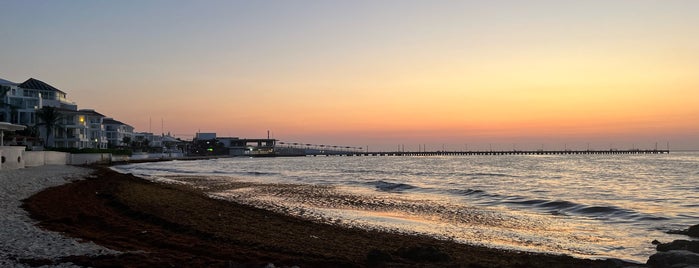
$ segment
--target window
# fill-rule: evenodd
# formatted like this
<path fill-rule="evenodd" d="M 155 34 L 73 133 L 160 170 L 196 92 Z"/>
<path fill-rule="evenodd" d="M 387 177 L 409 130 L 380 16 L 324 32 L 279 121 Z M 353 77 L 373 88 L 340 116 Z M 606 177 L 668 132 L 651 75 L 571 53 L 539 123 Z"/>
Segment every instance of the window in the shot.
<path fill-rule="evenodd" d="M 24 89 L 23 92 L 23 96 L 28 97 L 38 97 L 38 95 L 36 91 L 32 90 L 30 90 Z"/>
<path fill-rule="evenodd" d="M 38 104 L 38 101 L 36 100 L 28 100 L 25 102 L 26 104 L 25 108 L 28 109 L 33 109 L 37 108 Z"/>
<path fill-rule="evenodd" d="M 18 98 L 11 98 L 10 100 L 10 104 L 13 106 L 21 107 L 22 105 L 22 99 Z"/>

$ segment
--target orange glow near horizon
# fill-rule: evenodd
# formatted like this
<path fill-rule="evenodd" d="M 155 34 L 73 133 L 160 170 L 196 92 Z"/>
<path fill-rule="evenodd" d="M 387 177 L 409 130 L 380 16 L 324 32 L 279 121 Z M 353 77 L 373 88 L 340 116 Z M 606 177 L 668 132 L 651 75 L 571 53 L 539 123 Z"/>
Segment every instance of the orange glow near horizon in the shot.
<path fill-rule="evenodd" d="M 423 140 L 461 137 L 461 140 L 508 140 L 520 137 L 567 137 L 574 140 L 610 134 L 616 138 L 652 131 L 659 141 L 673 133 L 699 133 L 699 126 L 689 123 L 699 117 L 699 83 L 686 71 L 671 70 L 652 64 L 607 64 L 595 61 L 594 65 L 587 61 L 559 63 L 555 60 L 547 62 L 543 59 L 525 68 L 519 60 L 488 68 L 477 66 L 447 66 L 454 69 L 431 69 L 408 77 L 411 71 L 398 66 L 365 78 L 350 79 L 348 74 L 331 72 L 317 74 L 325 78 L 318 81 L 301 81 L 294 79 L 244 84 L 251 89 L 247 91 L 219 91 L 215 97 L 191 95 L 183 102 L 197 109 L 168 110 L 172 107 L 183 106 L 180 99 L 167 99 L 160 103 L 149 103 L 154 114 L 165 115 L 167 128 L 174 133 L 191 133 L 197 130 L 216 132 L 223 136 L 261 136 L 268 128 L 283 138 L 290 136 L 300 140 L 306 136 L 312 139 L 325 135 L 334 136 L 340 142 L 353 143 L 353 137 L 390 135 L 398 140 L 418 143 Z M 240 82 L 222 80 L 211 88 L 197 87 L 204 91 L 240 87 Z M 137 129 L 158 131 L 161 127 L 159 118 L 152 118 L 158 123 L 148 126 L 142 115 L 131 115 L 141 117 Z M 344 81 L 334 86 L 331 81 Z"/>

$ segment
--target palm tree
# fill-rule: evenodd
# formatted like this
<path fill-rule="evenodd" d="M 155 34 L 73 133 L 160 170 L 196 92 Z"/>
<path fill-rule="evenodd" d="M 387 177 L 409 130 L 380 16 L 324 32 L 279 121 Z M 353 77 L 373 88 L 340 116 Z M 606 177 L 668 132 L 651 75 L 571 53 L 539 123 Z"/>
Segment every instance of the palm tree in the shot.
<path fill-rule="evenodd" d="M 122 143 L 126 145 L 123 145 L 127 147 L 131 144 L 131 137 L 125 136 L 124 138 L 123 136 Z"/>
<path fill-rule="evenodd" d="M 8 86 L 0 85 L 0 99 L 1 97 L 0 105 L 0 109 L 2 109 L 2 112 L 0 114 L 0 121 L 8 122 L 12 122 L 12 115 L 16 114 L 16 111 L 18 107 L 10 104 L 9 102 L 5 102 L 6 97 L 11 88 Z M 5 117 L 6 113 L 9 117 Z M 6 112 L 8 112 L 9 109 L 9 113 Z"/>
<path fill-rule="evenodd" d="M 39 126 L 45 126 L 46 130 L 46 145 L 49 145 L 49 138 L 53 132 L 53 128 L 54 129 L 60 126 L 60 122 L 64 117 L 53 107 L 48 106 L 44 106 L 36 112 L 37 118 L 42 122 L 37 124 Z"/>

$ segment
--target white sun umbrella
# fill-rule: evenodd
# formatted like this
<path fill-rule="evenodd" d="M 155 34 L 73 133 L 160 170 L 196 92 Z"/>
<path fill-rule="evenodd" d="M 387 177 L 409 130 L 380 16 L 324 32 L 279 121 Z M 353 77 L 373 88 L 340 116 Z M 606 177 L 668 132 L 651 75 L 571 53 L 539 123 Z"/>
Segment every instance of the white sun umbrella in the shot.
<path fill-rule="evenodd" d="M 0 122 L 0 146 L 4 146 L 4 132 L 7 131 L 13 131 L 22 130 L 26 128 L 26 126 L 13 124 L 6 122 Z"/>

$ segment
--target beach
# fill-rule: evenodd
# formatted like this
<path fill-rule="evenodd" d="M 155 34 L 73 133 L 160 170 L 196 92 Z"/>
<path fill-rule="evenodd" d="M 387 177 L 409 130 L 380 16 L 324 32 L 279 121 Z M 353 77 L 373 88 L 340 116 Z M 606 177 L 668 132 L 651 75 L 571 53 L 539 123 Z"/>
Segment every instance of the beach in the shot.
<path fill-rule="evenodd" d="M 51 186 L 25 200 L 22 207 L 30 213 L 17 219 L 41 235 L 28 239 L 24 229 L 3 228 L 3 236 L 24 236 L 1 240 L 8 252 L 1 256 L 3 266 L 35 265 L 110 267 L 273 267 L 410 267 L 414 266 L 429 267 L 621 267 L 634 265 L 616 260 L 598 260 L 578 259 L 566 256 L 510 251 L 463 244 L 422 236 L 376 231 L 319 223 L 227 201 L 209 198 L 199 190 L 183 185 L 155 183 L 100 167 L 93 170 L 73 167 L 43 167 L 16 171 L 24 176 L 20 181 L 41 181 L 28 195 Z M 3 198 L 16 200 L 2 203 L 6 206 L 18 205 L 20 200 L 29 196 L 4 194 Z M 19 183 L 5 173 L 3 177 L 3 191 L 12 192 L 10 185 Z"/>
<path fill-rule="evenodd" d="M 21 267 L 42 264 L 36 260 L 54 260 L 69 256 L 91 256 L 116 254 L 116 252 L 90 242 L 74 238 L 41 228 L 36 225 L 37 221 L 30 218 L 29 214 L 21 208 L 22 200 L 29 197 L 46 188 L 65 184 L 80 179 L 86 178 L 92 171 L 91 169 L 69 166 L 43 166 L 33 168 L 14 170 L 3 170 L 0 174 L 0 239 L 0 267 Z M 55 263 L 58 267 L 72 267 L 71 262 Z"/>

